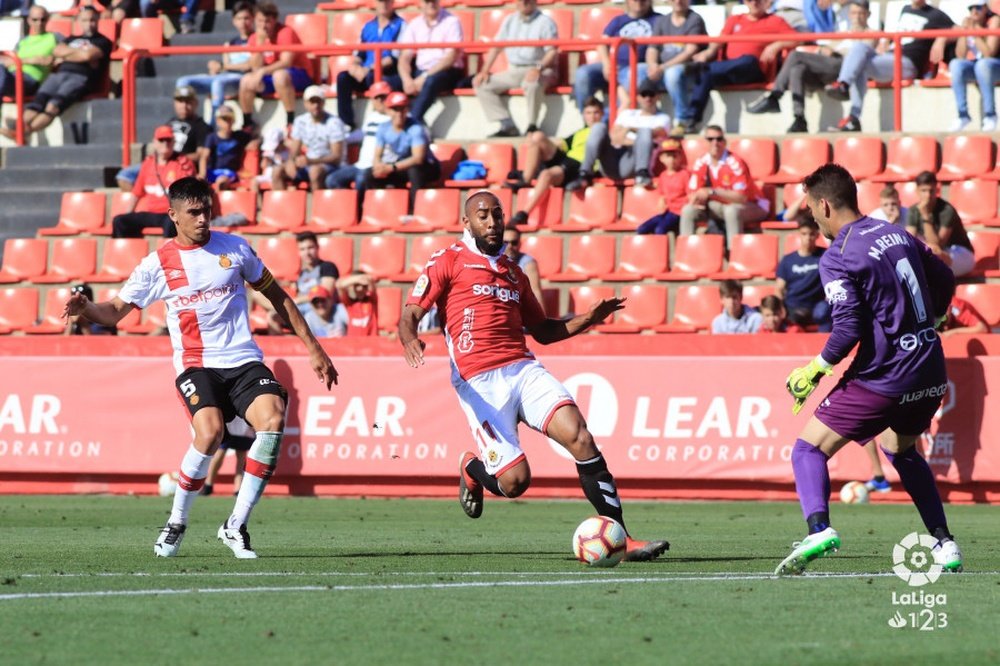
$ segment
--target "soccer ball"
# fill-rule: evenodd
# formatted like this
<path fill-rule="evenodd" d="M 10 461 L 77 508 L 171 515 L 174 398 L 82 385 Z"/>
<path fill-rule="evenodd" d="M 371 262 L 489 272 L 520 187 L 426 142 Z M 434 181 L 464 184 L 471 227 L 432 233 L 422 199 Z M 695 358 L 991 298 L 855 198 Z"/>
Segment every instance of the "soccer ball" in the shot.
<path fill-rule="evenodd" d="M 864 504 L 869 502 L 869 492 L 864 483 L 857 481 L 850 481 L 843 486 L 840 492 L 841 501 L 846 504 Z"/>
<path fill-rule="evenodd" d="M 600 567 L 615 567 L 623 558 L 626 551 L 626 533 L 622 525 L 612 519 L 601 516 L 595 516 L 586 519 L 579 525 L 574 534 L 572 543 L 574 555 L 578 560 L 591 566 Z"/>
<path fill-rule="evenodd" d="M 173 496 L 177 487 L 179 477 L 176 471 L 162 473 L 158 480 L 159 495 L 164 497 Z"/>

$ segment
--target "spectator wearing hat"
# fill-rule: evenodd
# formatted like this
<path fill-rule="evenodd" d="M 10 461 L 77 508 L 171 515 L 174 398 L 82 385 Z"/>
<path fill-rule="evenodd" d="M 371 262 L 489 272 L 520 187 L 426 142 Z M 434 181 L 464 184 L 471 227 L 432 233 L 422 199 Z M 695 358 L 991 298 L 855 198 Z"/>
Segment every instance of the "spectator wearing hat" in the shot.
<path fill-rule="evenodd" d="M 53 48 L 51 54 L 54 59 L 51 72 L 38 88 L 33 99 L 25 105 L 23 118 L 25 135 L 40 131 L 49 126 L 57 116 L 86 95 L 96 91 L 107 80 L 112 43 L 97 30 L 99 15 L 94 7 L 82 7 L 77 15 L 76 30 L 80 34 L 65 38 Z M 11 139 L 15 139 L 15 131 L 10 127 L 2 127 L 0 134 Z"/>
<path fill-rule="evenodd" d="M 338 117 L 327 112 L 324 107 L 325 95 L 321 86 L 311 86 L 303 93 L 307 111 L 294 119 L 290 135 L 290 159 L 284 164 L 284 168 L 276 171 L 273 176 L 273 186 L 275 190 L 283 190 L 290 184 L 308 182 L 312 191 L 324 189 L 327 176 L 340 167 L 346 155 L 346 135 L 343 124 Z"/>
<path fill-rule="evenodd" d="M 501 128 L 490 137 L 511 137 L 521 135 L 500 95 L 512 88 L 522 87 L 528 112 L 526 135 L 536 130 L 544 91 L 556 82 L 556 59 L 559 51 L 553 46 L 517 46 L 504 49 L 508 66 L 504 72 L 489 73 L 501 51 L 498 47 L 491 48 L 484 57 L 480 70 L 473 78 L 473 86 L 487 118 L 492 122 L 499 122 Z M 537 0 L 517 0 L 517 11 L 505 17 L 494 39 L 498 42 L 528 40 L 553 40 L 558 37 L 557 26 L 551 18 L 538 10 Z"/>
<path fill-rule="evenodd" d="M 306 52 L 277 51 L 255 52 L 251 54 L 249 71 L 241 78 L 239 90 L 239 102 L 244 118 L 244 129 L 255 125 L 252 115 L 257 94 L 276 94 L 286 112 L 286 124 L 291 125 L 295 120 L 295 95 L 312 85 L 311 64 Z M 248 41 L 249 46 L 273 45 L 277 47 L 298 45 L 302 43 L 294 29 L 279 22 L 278 8 L 274 3 L 266 2 L 257 5 L 254 14 L 255 31 Z"/>
<path fill-rule="evenodd" d="M 657 180 L 657 189 L 660 195 L 658 207 L 664 211 L 648 219 L 637 228 L 637 234 L 664 234 L 678 231 L 681 212 L 688 199 L 688 189 L 690 174 L 686 167 L 686 157 L 681 142 L 674 138 L 668 138 L 661 142 L 653 156 L 653 175 Z"/>
<path fill-rule="evenodd" d="M 379 189 L 387 187 L 404 188 L 410 186 L 410 207 L 411 211 L 418 190 L 437 180 L 441 174 L 440 165 L 429 147 L 431 142 L 429 132 L 423 123 L 407 115 L 409 100 L 403 92 L 392 92 L 387 96 L 385 104 L 391 120 L 379 126 L 376 135 L 375 149 L 372 166 L 365 171 L 364 189 Z M 363 190 L 359 195 L 359 205 L 363 200 Z"/>
<path fill-rule="evenodd" d="M 594 177 L 595 164 L 599 161 L 603 172 L 608 177 L 619 180 L 635 176 L 635 185 L 645 187 L 652 183 L 649 167 L 655 141 L 666 138 L 670 127 L 671 118 L 658 107 L 659 86 L 648 79 L 640 86 L 637 107 L 620 111 L 609 133 L 606 122 L 596 123 L 591 129 L 587 141 L 585 154 L 578 178 L 567 185 L 567 190 L 571 191 L 589 186 Z"/>
<path fill-rule="evenodd" d="M 189 87 L 200 93 L 210 93 L 211 103 L 211 114 L 207 120 L 211 122 L 217 110 L 223 105 L 227 94 L 237 92 L 243 75 L 250 70 L 251 54 L 247 52 L 227 52 L 222 54 L 222 61 L 213 59 L 208 61 L 208 73 L 180 77 L 176 84 L 177 88 Z M 254 30 L 253 7 L 251 2 L 241 1 L 234 6 L 232 21 L 238 35 L 226 42 L 226 46 L 243 46 L 247 44 Z"/>
<path fill-rule="evenodd" d="M 392 118 L 386 113 L 385 100 L 392 90 L 386 80 L 373 83 L 366 93 L 370 103 L 360 129 L 350 133 L 347 138 L 348 144 L 361 142 L 357 160 L 352 164 L 345 163 L 327 176 L 326 187 L 332 189 L 348 189 L 352 183 L 359 189 L 363 188 L 364 172 L 373 165 L 378 128 Z"/>
<path fill-rule="evenodd" d="M 334 315 L 334 320 L 347 337 L 362 336 L 378 336 L 378 309 L 375 279 L 361 271 L 354 271 L 349 275 L 339 279 L 337 285 L 339 300 Z"/>
<path fill-rule="evenodd" d="M 334 316 L 336 308 L 336 304 L 330 291 L 318 285 L 311 288 L 308 293 L 310 308 L 304 313 L 303 317 L 313 334 L 317 337 L 340 337 L 346 335 L 346 327 L 342 321 L 337 321 Z"/>
<path fill-rule="evenodd" d="M 355 93 L 368 91 L 374 80 L 376 51 L 355 51 L 353 64 L 337 74 L 336 81 L 338 115 L 349 131 L 355 127 L 353 99 Z M 392 43 L 397 41 L 406 22 L 395 12 L 394 0 L 375 0 L 375 16 L 361 28 L 360 43 Z M 381 55 L 382 77 L 396 75 L 397 65 L 396 51 L 384 50 Z"/>
<path fill-rule="evenodd" d="M 994 88 L 1000 77 L 1000 35 L 992 34 L 987 36 L 970 36 L 957 38 L 955 49 L 955 56 L 950 62 L 951 85 L 957 106 L 958 118 L 947 130 L 952 132 L 963 131 L 971 122 L 968 107 L 966 91 L 967 84 L 974 81 L 979 89 L 981 101 L 981 131 L 992 132 L 997 129 L 997 115 Z M 962 22 L 962 28 L 997 30 L 1000 26 L 1000 17 L 990 10 L 985 0 L 968 0 L 969 15 Z"/>
<path fill-rule="evenodd" d="M 430 48 L 416 50 L 402 49 L 399 56 L 399 78 L 402 89 L 407 95 L 415 96 L 411 112 L 413 118 L 422 122 L 426 111 L 442 95 L 453 90 L 464 73 L 464 55 L 458 48 Z M 441 8 L 441 0 L 421 0 L 421 13 L 405 25 L 399 39 L 400 43 L 434 43 L 443 44 L 463 41 L 464 37 L 461 23 L 458 17 Z"/>
<path fill-rule="evenodd" d="M 197 113 L 198 99 L 196 92 L 191 86 L 175 88 L 173 98 L 174 116 L 165 123 L 171 127 L 175 141 L 174 149 L 176 153 L 186 156 L 197 164 L 201 161 L 206 139 L 212 131 L 209 125 Z M 116 175 L 116 179 L 122 191 L 130 191 L 138 175 L 140 165 L 133 165 L 122 169 Z"/>
<path fill-rule="evenodd" d="M 167 212 L 170 207 L 166 189 L 176 180 L 197 174 L 193 161 L 175 151 L 175 136 L 169 124 L 157 128 L 154 133 L 154 154 L 147 157 L 142 163 L 132 190 L 133 197 L 128 204 L 128 211 L 113 218 L 112 238 L 142 238 L 144 228 L 157 227 L 162 228 L 164 237 L 176 237 L 176 229 Z"/>
<path fill-rule="evenodd" d="M 219 190 L 234 187 L 239 181 L 239 173 L 246 149 L 253 139 L 249 134 L 241 130 L 234 132 L 235 113 L 229 106 L 223 105 L 216 114 L 216 131 L 208 136 L 205 143 L 205 150 L 201 151 L 199 165 L 199 176 L 211 183 Z"/>

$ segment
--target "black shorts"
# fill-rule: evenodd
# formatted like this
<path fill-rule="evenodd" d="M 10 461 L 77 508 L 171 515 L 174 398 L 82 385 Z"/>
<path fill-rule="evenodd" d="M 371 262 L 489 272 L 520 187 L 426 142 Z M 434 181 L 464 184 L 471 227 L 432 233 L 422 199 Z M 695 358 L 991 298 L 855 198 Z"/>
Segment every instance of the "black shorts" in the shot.
<path fill-rule="evenodd" d="M 577 179 L 581 164 L 576 160 L 567 156 L 565 152 L 558 149 L 552 158 L 543 163 L 542 168 L 548 168 L 556 166 L 563 168 L 564 173 L 564 185 Z"/>
<path fill-rule="evenodd" d="M 258 396 L 267 394 L 279 396 L 287 405 L 287 392 L 275 378 L 270 369 L 261 362 L 252 362 L 236 368 L 189 368 L 178 376 L 175 383 L 181 397 L 192 416 L 202 407 L 217 407 L 223 412 L 223 421 L 228 422 L 237 416 L 245 418 L 246 410 Z"/>

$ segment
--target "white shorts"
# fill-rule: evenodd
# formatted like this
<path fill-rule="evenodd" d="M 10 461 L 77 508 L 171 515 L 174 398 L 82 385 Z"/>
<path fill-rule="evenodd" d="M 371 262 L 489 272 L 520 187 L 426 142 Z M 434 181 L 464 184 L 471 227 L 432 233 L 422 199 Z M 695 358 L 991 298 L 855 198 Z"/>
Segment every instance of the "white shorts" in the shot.
<path fill-rule="evenodd" d="M 461 406 L 467 417 L 486 469 L 491 475 L 497 475 L 521 461 L 525 455 L 520 446 L 518 434 L 518 424 L 521 420 L 530 427 L 544 434 L 549 422 L 557 409 L 564 405 L 575 404 L 567 389 L 536 360 L 524 360 L 479 374 L 466 381 L 454 374 L 453 381 Z"/>

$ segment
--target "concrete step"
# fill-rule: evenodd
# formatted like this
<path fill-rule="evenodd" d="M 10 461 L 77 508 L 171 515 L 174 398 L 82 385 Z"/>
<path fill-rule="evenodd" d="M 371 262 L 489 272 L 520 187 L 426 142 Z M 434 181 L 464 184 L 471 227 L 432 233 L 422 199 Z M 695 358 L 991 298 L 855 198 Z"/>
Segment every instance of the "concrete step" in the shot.
<path fill-rule="evenodd" d="M 139 99 L 147 99 L 156 98 L 171 101 L 176 85 L 176 77 L 159 76 L 154 78 L 147 78 L 137 79 L 137 91 Z"/>
<path fill-rule="evenodd" d="M 6 169 L 26 168 L 30 169 L 46 167 L 69 167 L 85 165 L 103 166 L 119 163 L 121 158 L 121 148 L 111 143 L 99 144 L 64 146 L 15 147 L 7 149 L 5 164 Z"/>
<path fill-rule="evenodd" d="M 87 165 L 74 167 L 38 168 L 7 168 L 0 170 L 0 193 L 4 190 L 10 191 L 16 189 L 21 191 L 35 193 L 51 191 L 54 187 L 64 191 L 101 188 L 108 185 L 105 174 L 105 165 Z M 10 205 L 5 194 L 0 194 L 4 203 L 3 209 L 18 209 Z"/>
<path fill-rule="evenodd" d="M 181 76 L 207 73 L 207 61 L 213 58 L 217 59 L 222 56 L 196 55 L 190 56 L 176 56 L 156 58 L 155 63 L 156 78 L 165 79 L 172 82 Z"/>

